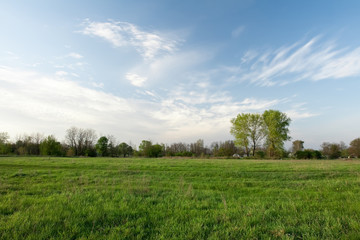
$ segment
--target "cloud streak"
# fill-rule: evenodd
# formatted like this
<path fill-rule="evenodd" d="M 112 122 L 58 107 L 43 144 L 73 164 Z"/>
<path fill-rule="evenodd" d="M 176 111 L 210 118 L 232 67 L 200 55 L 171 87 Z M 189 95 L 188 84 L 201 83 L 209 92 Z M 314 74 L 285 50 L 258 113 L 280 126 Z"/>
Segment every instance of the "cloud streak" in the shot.
<path fill-rule="evenodd" d="M 246 53 L 242 59 L 242 64 L 238 67 L 233 67 L 232 70 L 235 78 L 241 81 L 248 81 L 253 84 L 263 86 L 285 85 L 294 82 L 302 80 L 308 80 L 317 81 L 327 79 L 337 79 L 356 76 L 360 76 L 360 48 L 339 48 L 334 44 L 320 42 L 320 37 L 316 37 L 304 43 L 298 42 L 290 46 L 282 47 L 273 51 L 267 51 L 262 54 L 255 51 L 250 51 Z"/>
<path fill-rule="evenodd" d="M 80 32 L 86 35 L 99 37 L 109 42 L 116 47 L 124 47 L 131 46 L 135 48 L 142 56 L 146 60 L 150 60 L 154 58 L 154 57 L 163 53 L 172 53 L 177 50 L 178 41 L 163 36 L 164 34 L 141 30 L 137 25 L 126 22 L 114 22 L 116 21 L 101 22 L 91 21 L 88 19 L 83 22 L 84 28 Z"/>

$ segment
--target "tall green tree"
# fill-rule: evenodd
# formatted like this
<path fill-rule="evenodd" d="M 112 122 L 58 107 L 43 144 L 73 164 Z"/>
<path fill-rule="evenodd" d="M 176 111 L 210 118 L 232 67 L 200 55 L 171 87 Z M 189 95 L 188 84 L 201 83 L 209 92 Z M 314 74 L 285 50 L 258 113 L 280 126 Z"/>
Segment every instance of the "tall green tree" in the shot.
<path fill-rule="evenodd" d="M 108 138 L 104 136 L 103 136 L 99 138 L 95 146 L 96 148 L 96 150 L 99 156 L 108 156 Z"/>
<path fill-rule="evenodd" d="M 252 156 L 255 156 L 256 150 L 259 145 L 260 141 L 264 138 L 265 134 L 264 129 L 264 122 L 261 114 L 242 113 L 237 115 L 237 117 L 231 120 L 232 126 L 230 132 L 235 138 L 235 144 L 240 147 L 244 149 L 247 156 L 249 156 L 252 151 Z"/>
<path fill-rule="evenodd" d="M 163 152 L 164 152 L 164 146 L 163 146 L 159 144 L 154 144 L 153 146 L 152 144 L 150 157 L 156 157 L 154 158 L 161 157 Z"/>
<path fill-rule="evenodd" d="M 291 139 L 289 135 L 289 127 L 291 120 L 286 114 L 281 112 L 277 110 L 266 110 L 263 114 L 264 126 L 268 156 L 271 157 L 281 157 L 284 151 L 284 142 Z"/>

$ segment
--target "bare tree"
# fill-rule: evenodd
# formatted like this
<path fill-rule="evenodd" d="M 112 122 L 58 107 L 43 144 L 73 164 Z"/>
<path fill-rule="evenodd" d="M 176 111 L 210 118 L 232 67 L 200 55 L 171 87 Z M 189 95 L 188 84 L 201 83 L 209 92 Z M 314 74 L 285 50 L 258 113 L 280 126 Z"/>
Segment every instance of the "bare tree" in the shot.
<path fill-rule="evenodd" d="M 65 140 L 66 144 L 72 149 L 74 150 L 76 156 L 87 155 L 91 154 L 93 152 L 95 153 L 94 147 L 97 139 L 97 136 L 95 130 L 91 129 L 85 129 L 74 127 L 72 127 L 66 131 Z"/>
<path fill-rule="evenodd" d="M 65 137 L 65 141 L 68 146 L 74 150 L 74 153 L 77 157 L 78 153 L 78 146 L 77 142 L 78 128 L 74 127 L 69 128 L 71 129 L 67 129 Z"/>
<path fill-rule="evenodd" d="M 85 132 L 84 141 L 85 149 L 88 149 L 93 148 L 97 139 L 97 135 L 95 130 L 91 129 L 87 129 L 83 131 Z"/>
<path fill-rule="evenodd" d="M 195 156 L 199 156 L 203 153 L 205 153 L 204 141 L 201 139 L 200 139 L 195 142 L 196 143 L 191 143 L 190 146 L 190 150 Z"/>

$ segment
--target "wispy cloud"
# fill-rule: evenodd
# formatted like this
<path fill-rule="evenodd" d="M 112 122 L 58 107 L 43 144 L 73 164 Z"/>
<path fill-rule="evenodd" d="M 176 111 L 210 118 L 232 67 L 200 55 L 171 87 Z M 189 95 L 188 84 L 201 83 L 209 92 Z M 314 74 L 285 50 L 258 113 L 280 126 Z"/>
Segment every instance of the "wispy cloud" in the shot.
<path fill-rule="evenodd" d="M 160 33 L 156 32 L 152 32 L 141 30 L 137 25 L 126 22 L 118 22 L 114 21 L 100 22 L 91 21 L 88 19 L 83 22 L 84 28 L 81 33 L 92 36 L 100 37 L 111 43 L 113 46 L 118 47 L 133 46 L 146 60 L 153 59 L 157 55 L 164 53 L 172 53 L 177 49 L 178 41 L 169 38 Z"/>
<path fill-rule="evenodd" d="M 248 51 L 243 58 L 242 65 L 233 68 L 236 79 L 243 81 L 248 81 L 254 84 L 262 86 L 284 85 L 293 82 L 303 80 L 309 80 L 316 81 L 326 79 L 335 79 L 356 76 L 360 76 L 360 47 L 356 48 L 339 48 L 334 44 L 326 42 L 321 42 L 321 37 L 316 37 L 304 43 L 298 42 L 290 46 L 285 46 L 273 51 L 266 51 L 262 54 L 255 51 Z"/>
<path fill-rule="evenodd" d="M 305 102 L 300 102 L 302 103 L 293 104 L 290 109 L 286 110 L 285 113 L 293 120 L 295 120 L 309 118 L 315 117 L 321 115 L 319 112 L 315 113 L 310 112 L 306 106 L 308 104 Z"/>

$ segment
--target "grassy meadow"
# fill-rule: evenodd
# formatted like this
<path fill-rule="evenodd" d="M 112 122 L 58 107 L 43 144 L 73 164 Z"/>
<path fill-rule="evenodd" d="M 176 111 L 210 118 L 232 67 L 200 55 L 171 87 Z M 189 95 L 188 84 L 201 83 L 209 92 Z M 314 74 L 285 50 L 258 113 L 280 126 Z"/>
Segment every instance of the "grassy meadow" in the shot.
<path fill-rule="evenodd" d="M 89 158 L 1 157 L 0 162 L 0 239 L 7 239 L 360 239 L 360 160 L 320 160 L 245 160 L 223 159 L 151 159 L 129 158 Z"/>

